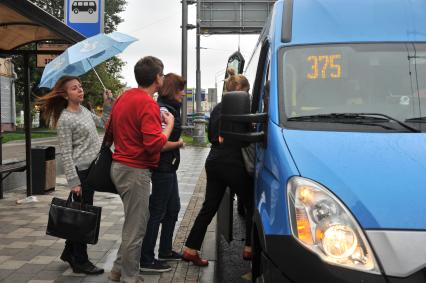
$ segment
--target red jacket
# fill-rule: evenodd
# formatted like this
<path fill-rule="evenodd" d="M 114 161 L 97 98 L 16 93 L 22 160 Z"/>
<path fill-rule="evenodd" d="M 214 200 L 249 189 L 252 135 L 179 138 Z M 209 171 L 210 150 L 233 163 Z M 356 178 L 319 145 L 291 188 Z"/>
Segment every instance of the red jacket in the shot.
<path fill-rule="evenodd" d="M 153 168 L 157 167 L 159 162 L 161 149 L 167 141 L 167 137 L 162 132 L 159 106 L 147 93 L 136 87 L 125 92 L 116 102 L 113 109 L 113 113 L 111 113 L 114 144 L 115 150 L 113 156 L 113 160 L 132 167 L 141 168 Z"/>

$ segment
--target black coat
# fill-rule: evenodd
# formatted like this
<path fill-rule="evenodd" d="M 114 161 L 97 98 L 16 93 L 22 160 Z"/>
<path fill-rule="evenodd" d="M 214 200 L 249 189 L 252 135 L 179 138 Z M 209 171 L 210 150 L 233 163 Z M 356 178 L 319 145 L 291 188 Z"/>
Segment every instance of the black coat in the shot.
<path fill-rule="evenodd" d="M 221 112 L 222 104 L 218 103 L 211 112 L 209 121 L 208 130 L 208 138 L 211 144 L 212 144 L 210 152 L 207 158 L 207 162 L 219 162 L 223 164 L 229 164 L 235 166 L 244 167 L 244 165 L 241 150 L 241 144 L 225 139 L 224 143 L 220 144 L 219 139 L 221 123 Z"/>
<path fill-rule="evenodd" d="M 171 134 L 168 140 L 175 142 L 179 140 L 181 136 L 182 128 L 180 111 L 181 107 L 181 103 L 174 101 L 168 99 L 160 96 L 157 100 L 159 107 L 165 107 L 174 117 L 174 126 Z M 161 152 L 159 166 L 154 170 L 160 172 L 174 172 L 178 169 L 180 161 L 180 152 L 179 147 L 175 149 L 170 151 Z"/>

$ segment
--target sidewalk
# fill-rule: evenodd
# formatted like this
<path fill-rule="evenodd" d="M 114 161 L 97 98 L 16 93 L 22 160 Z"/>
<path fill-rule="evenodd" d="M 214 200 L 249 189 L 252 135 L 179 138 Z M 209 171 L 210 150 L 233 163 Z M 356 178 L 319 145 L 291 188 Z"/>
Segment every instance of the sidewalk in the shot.
<path fill-rule="evenodd" d="M 36 196 L 40 202 L 18 205 L 14 204 L 16 200 L 25 197 L 25 187 L 5 194 L 5 199 L 0 200 L 0 282 L 11 282 L 16 283 L 27 282 L 36 283 L 59 282 L 108 282 L 107 277 L 108 273 L 97 276 L 87 276 L 72 273 L 68 265 L 62 262 L 59 257 L 64 245 L 64 240 L 45 235 L 49 205 L 53 196 L 66 198 L 69 192 L 64 176 L 58 176 L 56 191 L 49 195 Z M 182 150 L 182 160 L 178 174 L 182 209 L 179 215 L 174 245 L 177 250 L 181 249 L 194 220 L 203 201 L 205 185 L 204 162 L 208 152 L 208 148 L 189 147 Z M 101 228 L 98 245 L 89 246 L 89 257 L 93 262 L 109 271 L 115 258 L 120 242 L 122 225 L 124 218 L 121 200 L 118 196 L 104 193 L 96 193 L 94 204 L 103 208 L 102 215 Z M 146 282 L 213 282 L 216 249 L 214 226 L 210 226 L 202 252 L 213 261 L 208 268 L 199 268 L 184 262 L 173 263 L 173 271 L 160 275 L 154 275 L 142 274 Z"/>

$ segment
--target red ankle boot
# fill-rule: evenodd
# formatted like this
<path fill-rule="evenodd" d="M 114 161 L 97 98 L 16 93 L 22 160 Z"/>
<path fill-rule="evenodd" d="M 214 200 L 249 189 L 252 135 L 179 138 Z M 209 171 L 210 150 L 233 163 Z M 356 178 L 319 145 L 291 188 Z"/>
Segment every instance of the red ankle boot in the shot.
<path fill-rule="evenodd" d="M 252 252 L 250 251 L 244 250 L 243 253 L 243 259 L 248 261 L 252 260 Z"/>
<path fill-rule="evenodd" d="M 194 265 L 203 267 L 208 265 L 208 260 L 207 260 L 200 258 L 199 254 L 197 253 L 194 255 L 191 254 L 186 251 L 184 251 L 182 255 L 182 260 L 189 262 L 192 262 Z"/>

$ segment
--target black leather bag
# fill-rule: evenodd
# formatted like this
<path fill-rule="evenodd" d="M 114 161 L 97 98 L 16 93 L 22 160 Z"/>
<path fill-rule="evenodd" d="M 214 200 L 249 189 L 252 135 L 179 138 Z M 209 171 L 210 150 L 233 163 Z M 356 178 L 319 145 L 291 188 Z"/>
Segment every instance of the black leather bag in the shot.
<path fill-rule="evenodd" d="M 256 148 L 254 143 L 253 143 L 249 145 L 249 146 L 241 148 L 242 154 L 243 159 L 245 167 L 247 172 L 250 176 L 254 176 L 255 168 L 255 160 Z"/>
<path fill-rule="evenodd" d="M 82 202 L 73 201 L 73 193 L 70 194 L 67 200 L 54 197 L 51 202 L 49 213 L 48 223 L 46 233 L 48 235 L 86 244 L 96 244 L 98 240 L 100 225 L 102 208 L 96 206 L 80 203 Z"/>
<path fill-rule="evenodd" d="M 86 181 L 89 188 L 99 192 L 105 192 L 118 194 L 115 186 L 111 179 L 110 172 L 112 161 L 112 153 L 110 147 L 103 145 L 95 160 L 91 163 Z"/>
<path fill-rule="evenodd" d="M 87 184 L 89 188 L 95 191 L 101 192 L 105 192 L 118 194 L 115 186 L 111 178 L 110 172 L 112 161 L 112 152 L 110 148 L 112 144 L 112 119 L 110 119 L 104 137 L 100 151 L 97 156 L 92 162 L 88 170 L 89 170 L 86 180 Z"/>

